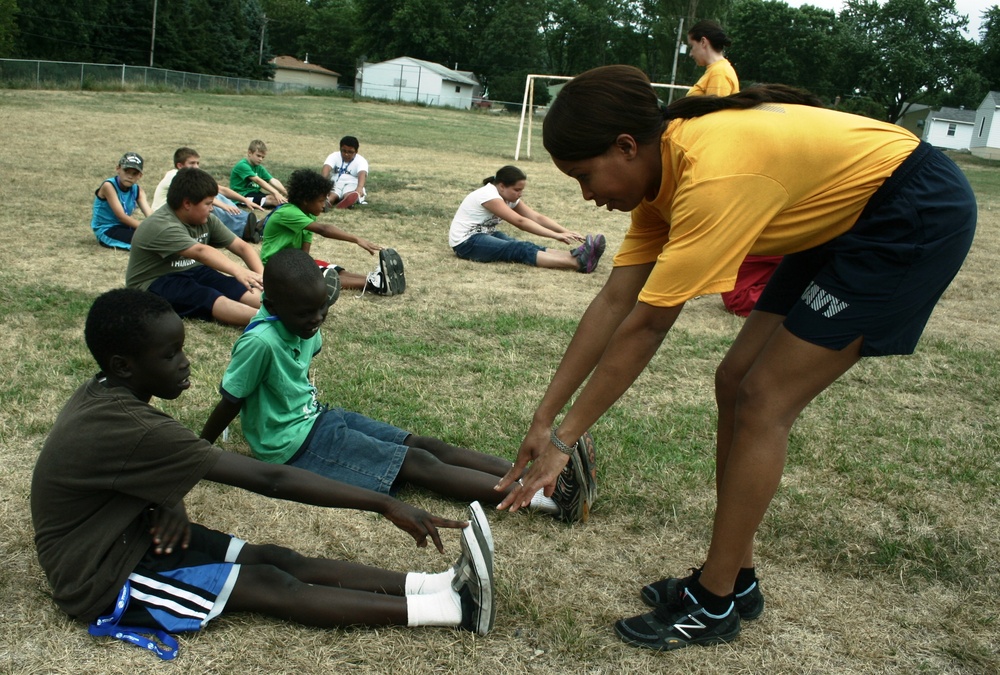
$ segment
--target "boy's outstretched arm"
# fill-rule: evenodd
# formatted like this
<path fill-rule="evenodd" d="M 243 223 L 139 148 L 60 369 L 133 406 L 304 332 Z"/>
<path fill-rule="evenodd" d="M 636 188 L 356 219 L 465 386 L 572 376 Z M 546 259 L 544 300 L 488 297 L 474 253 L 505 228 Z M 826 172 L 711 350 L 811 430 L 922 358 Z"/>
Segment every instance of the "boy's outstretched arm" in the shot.
<path fill-rule="evenodd" d="M 213 444 L 223 431 L 236 417 L 239 413 L 241 408 L 241 404 L 232 402 L 224 397 L 222 397 L 203 427 L 199 436 Z"/>
<path fill-rule="evenodd" d="M 199 243 L 179 252 L 180 255 L 197 261 L 220 272 L 230 275 L 238 280 L 251 291 L 263 289 L 262 268 L 257 255 L 257 267 L 259 271 L 241 266 L 211 246 Z M 230 246 L 230 250 L 239 246 L 234 242 L 238 242 L 249 248 L 247 244 L 236 238 Z"/>
<path fill-rule="evenodd" d="M 204 477 L 209 480 L 242 488 L 269 497 L 324 507 L 356 509 L 380 513 L 398 527 L 407 532 L 416 540 L 418 547 L 426 547 L 428 535 L 441 553 L 445 551 L 438 532 L 439 527 L 460 529 L 466 526 L 467 522 L 444 519 L 394 499 L 390 496 L 322 477 L 317 474 L 281 464 L 272 464 L 256 460 L 236 453 L 226 452 L 221 455 L 215 465 Z"/>
<path fill-rule="evenodd" d="M 384 247 L 373 243 L 365 239 L 349 233 L 333 224 L 313 222 L 306 229 L 324 237 L 356 244 L 371 254 L 375 253 Z"/>

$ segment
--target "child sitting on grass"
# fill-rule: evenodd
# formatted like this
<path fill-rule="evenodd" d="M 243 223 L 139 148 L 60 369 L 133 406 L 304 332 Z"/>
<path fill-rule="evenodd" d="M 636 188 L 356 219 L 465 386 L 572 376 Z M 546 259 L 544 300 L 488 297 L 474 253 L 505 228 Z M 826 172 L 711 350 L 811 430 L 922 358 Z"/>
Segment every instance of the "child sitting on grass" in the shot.
<path fill-rule="evenodd" d="M 100 245 L 105 247 L 126 250 L 130 248 L 133 235 L 140 222 L 131 215 L 138 207 L 146 218 L 152 213 L 144 191 L 138 183 L 143 174 L 143 158 L 135 152 L 127 152 L 120 159 L 116 167 L 116 175 L 105 180 L 96 191 L 92 209 L 92 217 L 91 226 Z"/>
<path fill-rule="evenodd" d="M 311 169 L 301 169 L 293 172 L 289 179 L 288 192 L 289 203 L 278 208 L 266 218 L 261 249 L 261 259 L 266 264 L 268 259 L 278 251 L 287 248 L 297 248 L 309 253 L 314 233 L 332 239 L 354 243 L 371 254 L 379 253 L 379 266 L 367 275 L 347 271 L 339 266 L 317 261 L 323 267 L 331 267 L 339 272 L 341 288 L 363 290 L 382 295 L 397 295 L 405 290 L 405 276 L 401 259 L 394 249 L 386 249 L 363 238 L 351 234 L 332 224 L 315 222 L 323 212 L 326 200 L 332 188 L 331 180 Z"/>
<path fill-rule="evenodd" d="M 185 168 L 178 171 L 168 189 L 167 204 L 145 220 L 135 235 L 126 272 L 126 287 L 150 291 L 167 299 L 178 314 L 245 327 L 259 306 L 263 267 L 254 246 L 238 238 L 211 213 L 218 188 L 214 178 L 199 168 Z M 246 266 L 240 265 L 220 252 L 223 247 L 240 258 Z"/>
<path fill-rule="evenodd" d="M 271 175 L 262 163 L 267 155 L 267 147 L 263 140 L 252 140 L 248 147 L 247 156 L 235 165 L 231 171 L 230 180 L 230 188 L 235 192 L 250 199 L 264 208 L 273 208 L 287 202 L 287 192 L 281 181 Z"/>
<path fill-rule="evenodd" d="M 340 150 L 329 155 L 324 162 L 321 172 L 324 177 L 331 179 L 332 185 L 328 200 L 328 204 L 339 209 L 351 208 L 356 204 L 366 204 L 366 185 L 369 168 L 367 160 L 358 153 L 359 141 L 355 136 L 344 136 L 339 143 Z"/>
<path fill-rule="evenodd" d="M 54 601 L 69 615 L 91 623 L 91 634 L 114 636 L 150 649 L 166 659 L 175 657 L 177 643 L 168 633 L 198 630 L 223 612 L 254 612 L 317 627 L 400 625 L 460 626 L 485 634 L 492 625 L 492 553 L 484 540 L 491 535 L 458 521 L 442 519 L 386 496 L 285 466 L 268 464 L 216 448 L 149 403 L 153 396 L 173 401 L 189 386 L 190 364 L 184 352 L 184 324 L 166 301 L 146 291 L 119 289 L 105 293 L 93 303 L 84 325 L 86 342 L 101 371 L 81 386 L 62 409 L 39 455 L 32 479 L 31 507 L 38 558 L 52 588 Z M 231 485 L 270 497 L 325 507 L 379 512 L 425 547 L 429 536 L 443 553 L 438 528 L 462 528 L 463 555 L 453 569 L 437 574 L 401 573 L 344 561 L 308 557 L 278 545 L 256 545 L 189 522 L 182 499 L 201 479 Z M 160 643 L 138 635 L 153 633 Z"/>
<path fill-rule="evenodd" d="M 404 482 L 423 487 L 447 497 L 496 505 L 507 493 L 494 490 L 499 478 L 510 469 L 510 461 L 447 444 L 436 438 L 417 435 L 354 412 L 322 405 L 308 377 L 311 360 L 324 344 L 320 330 L 329 310 L 328 292 L 322 273 L 309 256 L 297 249 L 284 249 L 273 255 L 265 267 L 263 307 L 234 346 L 231 361 L 222 379 L 220 400 L 202 430 L 202 437 L 213 442 L 239 413 L 243 432 L 255 456 L 264 461 L 298 467 L 341 481 L 383 493 L 393 494 Z M 584 520 L 593 498 L 591 462 L 592 442 L 588 433 L 578 445 L 550 500 L 539 490 L 531 502 L 534 508 L 568 521 Z"/>

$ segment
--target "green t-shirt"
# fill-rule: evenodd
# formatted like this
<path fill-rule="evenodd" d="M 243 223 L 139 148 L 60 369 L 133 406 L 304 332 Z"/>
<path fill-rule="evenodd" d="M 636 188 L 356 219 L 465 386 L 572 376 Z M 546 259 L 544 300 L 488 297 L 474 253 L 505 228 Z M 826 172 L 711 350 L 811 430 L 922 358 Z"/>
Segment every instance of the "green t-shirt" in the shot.
<path fill-rule="evenodd" d="M 263 165 L 252 165 L 247 158 L 244 158 L 233 167 L 230 178 L 230 188 L 236 192 L 244 196 L 257 192 L 261 192 L 260 186 L 250 180 L 251 176 L 256 176 L 268 183 L 272 178 L 272 176 Z"/>
<path fill-rule="evenodd" d="M 321 350 L 322 340 L 320 332 L 305 340 L 288 332 L 284 325 L 262 307 L 251 322 L 249 330 L 242 334 L 233 347 L 231 359 L 222 380 L 220 391 L 227 400 L 241 404 L 241 423 L 243 433 L 255 456 L 261 460 L 274 463 L 285 463 L 300 449 L 322 409 L 316 398 L 316 390 L 309 380 L 309 369 L 313 356 Z"/>
<path fill-rule="evenodd" d="M 183 271 L 202 264 L 197 261 L 181 256 L 180 252 L 200 243 L 218 248 L 227 248 L 236 237 L 214 214 L 210 214 L 204 225 L 188 225 L 179 220 L 169 205 L 165 205 L 146 218 L 136 230 L 133 237 L 125 281 L 127 287 L 145 290 L 157 279 L 167 274 Z"/>
<path fill-rule="evenodd" d="M 297 206 L 289 203 L 278 207 L 267 218 L 260 254 L 262 262 L 266 264 L 267 260 L 277 252 L 286 248 L 301 249 L 304 243 L 313 242 L 313 233 L 305 229 L 318 218 L 304 212 Z"/>

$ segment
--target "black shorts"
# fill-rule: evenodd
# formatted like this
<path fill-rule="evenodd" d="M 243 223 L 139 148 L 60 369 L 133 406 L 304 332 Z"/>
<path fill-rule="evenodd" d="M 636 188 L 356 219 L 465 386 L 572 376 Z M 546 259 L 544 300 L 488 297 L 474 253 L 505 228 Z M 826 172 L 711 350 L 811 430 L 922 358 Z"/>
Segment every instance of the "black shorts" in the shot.
<path fill-rule="evenodd" d="M 221 295 L 237 302 L 249 291 L 241 282 L 204 265 L 198 265 L 189 269 L 164 275 L 151 283 L 147 290 L 166 299 L 172 306 L 179 316 L 212 320 L 212 306 Z"/>
<path fill-rule="evenodd" d="M 862 336 L 861 356 L 870 356 L 912 353 L 936 303 L 959 270 L 971 246 L 975 230 L 977 214 L 976 200 L 965 176 L 952 161 L 926 143 L 921 143 L 870 199 L 853 228 L 833 240 L 812 249 L 785 256 L 755 306 L 755 310 L 785 315 L 784 327 L 794 335 L 815 345 L 840 350 Z"/>

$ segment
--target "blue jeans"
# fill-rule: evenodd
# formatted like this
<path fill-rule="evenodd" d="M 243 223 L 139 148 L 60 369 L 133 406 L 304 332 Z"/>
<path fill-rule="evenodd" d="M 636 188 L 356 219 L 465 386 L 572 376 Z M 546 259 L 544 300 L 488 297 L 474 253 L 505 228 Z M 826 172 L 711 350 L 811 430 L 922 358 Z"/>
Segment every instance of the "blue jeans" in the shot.
<path fill-rule="evenodd" d="M 403 443 L 410 433 L 393 426 L 341 408 L 331 408 L 320 415 L 303 447 L 287 464 L 346 483 L 390 495 L 408 449 Z"/>
<path fill-rule="evenodd" d="M 484 233 L 475 234 L 465 241 L 452 248 L 459 258 L 480 262 L 516 262 L 528 265 L 535 266 L 538 253 L 547 249 L 527 241 L 518 240 L 498 230 L 490 234 Z"/>
<path fill-rule="evenodd" d="M 248 212 L 241 212 L 238 214 L 230 214 L 223 209 L 217 206 L 213 206 L 213 214 L 229 229 L 238 237 L 242 238 L 248 217 Z M 216 198 L 220 201 L 235 206 L 234 202 L 219 194 Z"/>

